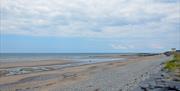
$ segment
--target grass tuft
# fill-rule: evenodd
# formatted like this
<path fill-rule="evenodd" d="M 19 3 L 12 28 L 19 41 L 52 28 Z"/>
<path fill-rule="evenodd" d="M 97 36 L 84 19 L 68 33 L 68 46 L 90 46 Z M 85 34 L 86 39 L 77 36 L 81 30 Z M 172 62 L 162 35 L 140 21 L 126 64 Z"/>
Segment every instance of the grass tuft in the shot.
<path fill-rule="evenodd" d="M 178 52 L 174 53 L 174 55 L 173 59 L 165 63 L 165 69 L 170 70 L 168 71 L 173 71 L 177 73 L 178 73 L 179 77 L 180 75 L 180 53 L 176 53 Z"/>

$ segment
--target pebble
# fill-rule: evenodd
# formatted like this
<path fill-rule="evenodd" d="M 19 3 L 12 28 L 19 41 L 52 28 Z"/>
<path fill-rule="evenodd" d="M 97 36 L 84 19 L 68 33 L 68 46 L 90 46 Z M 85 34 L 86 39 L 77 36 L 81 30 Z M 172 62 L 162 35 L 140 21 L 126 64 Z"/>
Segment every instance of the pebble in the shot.
<path fill-rule="evenodd" d="M 160 71 L 160 72 L 151 76 L 151 77 L 144 81 L 139 84 L 139 85 L 140 86 L 135 89 L 131 91 L 180 91 L 180 82 L 172 80 L 165 79 L 167 78 L 165 77 L 169 74 L 167 73 L 162 72 L 164 71 Z"/>

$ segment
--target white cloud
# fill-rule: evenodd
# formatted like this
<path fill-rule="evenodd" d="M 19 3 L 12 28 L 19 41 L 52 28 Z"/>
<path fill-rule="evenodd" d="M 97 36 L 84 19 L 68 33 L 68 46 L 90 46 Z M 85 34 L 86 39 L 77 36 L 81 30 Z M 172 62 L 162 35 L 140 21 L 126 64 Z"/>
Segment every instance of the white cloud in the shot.
<path fill-rule="evenodd" d="M 114 49 L 122 50 L 133 49 L 135 47 L 133 45 L 129 45 L 117 44 L 113 44 L 110 46 Z"/>
<path fill-rule="evenodd" d="M 160 44 L 155 43 L 157 44 L 153 44 L 152 43 L 151 48 L 156 49 L 163 49 L 164 47 Z"/>
<path fill-rule="evenodd" d="M 1 20 L 1 33 L 6 34 L 13 34 L 39 36 L 48 36 L 71 37 L 103 37 L 107 38 L 112 37 L 154 37 L 159 35 L 172 37 L 174 33 L 171 31 L 180 23 L 179 18 L 180 20 L 179 10 L 180 12 L 179 2 L 174 2 L 169 3 L 160 1 L 152 0 L 110 0 L 112 1 L 106 0 L 67 0 L 38 0 L 34 1 L 30 0 L 1 0 L 0 2 L 1 4 L 0 11 L 2 15 Z M 177 29 L 175 31 L 177 34 Z M 165 35 L 167 33 L 170 35 Z"/>

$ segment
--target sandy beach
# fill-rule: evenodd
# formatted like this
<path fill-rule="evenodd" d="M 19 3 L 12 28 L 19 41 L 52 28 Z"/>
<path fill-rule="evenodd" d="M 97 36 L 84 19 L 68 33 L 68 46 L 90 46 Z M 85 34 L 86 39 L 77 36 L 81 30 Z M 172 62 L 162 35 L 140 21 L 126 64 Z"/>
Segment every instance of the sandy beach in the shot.
<path fill-rule="evenodd" d="M 172 57 L 167 57 L 163 55 L 157 55 L 153 56 L 124 56 L 128 59 L 124 62 L 120 61 L 106 62 L 96 63 L 77 66 L 70 66 L 62 68 L 52 68 L 53 66 L 51 65 L 56 65 L 69 64 L 74 62 L 64 60 L 60 61 L 57 60 L 53 61 L 48 61 L 48 60 L 41 62 L 43 61 L 25 62 L 1 62 L 0 69 L 1 76 L 0 77 L 0 91 L 129 91 L 136 87 L 137 84 L 148 77 L 149 74 L 151 74 L 155 73 L 159 71 L 161 67 L 160 64 L 166 61 Z M 17 68 L 21 67 L 20 71 L 27 71 L 27 73 L 24 73 L 7 75 L 8 73 L 4 71 L 6 69 Z M 33 68 L 32 67 L 41 67 L 41 69 Z M 22 67 L 29 67 L 31 68 L 24 68 Z M 33 70 L 39 70 L 37 71 L 31 71 Z"/>

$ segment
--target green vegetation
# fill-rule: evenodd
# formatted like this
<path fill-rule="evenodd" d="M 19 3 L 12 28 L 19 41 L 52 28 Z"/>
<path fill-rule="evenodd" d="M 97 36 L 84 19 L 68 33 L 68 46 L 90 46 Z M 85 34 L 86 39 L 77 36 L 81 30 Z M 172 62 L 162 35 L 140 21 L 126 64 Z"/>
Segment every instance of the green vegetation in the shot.
<path fill-rule="evenodd" d="M 167 70 L 175 72 L 179 77 L 180 75 L 180 53 L 176 52 L 175 51 L 173 59 L 169 61 L 166 63 L 165 64 L 165 69 L 167 69 Z"/>

